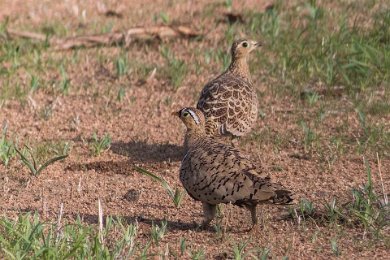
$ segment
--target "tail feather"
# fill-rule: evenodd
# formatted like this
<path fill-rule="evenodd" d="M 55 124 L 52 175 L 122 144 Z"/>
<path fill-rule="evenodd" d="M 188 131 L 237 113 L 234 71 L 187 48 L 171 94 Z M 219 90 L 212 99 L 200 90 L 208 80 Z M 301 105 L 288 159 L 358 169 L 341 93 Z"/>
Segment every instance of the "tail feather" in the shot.
<path fill-rule="evenodd" d="M 272 200 L 274 204 L 292 204 L 294 203 L 294 199 L 293 194 L 291 191 L 280 189 L 282 190 L 275 190 L 275 195 Z"/>

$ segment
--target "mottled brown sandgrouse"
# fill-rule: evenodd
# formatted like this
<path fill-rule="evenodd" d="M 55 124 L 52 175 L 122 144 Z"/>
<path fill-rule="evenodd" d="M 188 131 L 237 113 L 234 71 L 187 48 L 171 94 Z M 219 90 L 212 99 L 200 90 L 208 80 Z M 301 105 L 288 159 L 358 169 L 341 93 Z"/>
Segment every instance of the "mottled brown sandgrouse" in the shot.
<path fill-rule="evenodd" d="M 253 86 L 247 61 L 249 53 L 261 45 L 259 42 L 248 40 L 237 40 L 232 44 L 231 51 L 232 60 L 230 65 L 226 71 L 214 79 L 210 81 L 204 86 L 197 104 L 197 108 L 203 112 L 206 119 L 206 134 L 214 136 L 234 136 L 238 137 L 247 134 L 252 128 L 256 120 L 258 112 L 258 103 L 257 94 Z"/>
<path fill-rule="evenodd" d="M 205 120 L 201 111 L 195 108 L 184 108 L 179 111 L 174 113 L 183 121 L 187 128 L 185 139 L 187 144 L 186 153 L 182 161 L 180 171 L 180 180 L 190 196 L 194 199 L 201 201 L 203 205 L 204 217 L 203 226 L 207 225 L 214 219 L 216 211 L 216 205 L 220 203 L 231 203 L 235 205 L 246 207 L 251 213 L 253 227 L 257 223 L 256 210 L 256 205 L 263 203 L 286 204 L 292 201 L 292 194 L 281 185 L 271 182 L 270 177 L 239 151 L 233 147 L 219 142 L 205 133 Z"/>

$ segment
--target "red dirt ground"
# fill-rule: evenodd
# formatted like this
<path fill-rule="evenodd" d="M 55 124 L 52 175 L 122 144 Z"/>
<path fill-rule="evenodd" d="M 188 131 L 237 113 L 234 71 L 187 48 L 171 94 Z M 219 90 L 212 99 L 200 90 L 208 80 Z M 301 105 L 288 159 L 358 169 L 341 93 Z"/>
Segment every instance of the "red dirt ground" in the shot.
<path fill-rule="evenodd" d="M 119 47 L 81 49 L 79 63 L 66 67 L 71 83 L 70 94 L 56 97 L 49 92 L 39 91 L 31 96 L 30 102 L 8 101 L 0 108 L 0 122 L 8 122 L 10 136 L 35 144 L 45 141 L 70 141 L 72 145 L 70 155 L 66 160 L 50 166 L 38 176 L 31 178 L 27 168 L 14 159 L 9 167 L 0 166 L 0 186 L 4 191 L 0 199 L 0 212 L 2 216 L 14 217 L 21 212 L 38 211 L 43 219 L 56 219 L 60 203 L 64 203 L 65 217 L 70 221 L 80 215 L 86 223 L 97 223 L 97 199 L 101 198 L 105 215 L 125 217 L 129 222 L 137 219 L 140 225 L 141 239 L 147 239 L 152 221 L 156 223 L 164 219 L 168 220 L 168 232 L 160 244 L 161 251 L 167 243 L 178 250 L 180 237 L 185 237 L 189 246 L 195 249 L 204 248 L 207 258 L 231 255 L 232 245 L 250 238 L 250 247 L 266 247 L 271 249 L 272 258 L 280 258 L 285 255 L 293 259 L 326 259 L 334 257 L 330 244 L 331 237 L 337 239 L 343 258 L 385 258 L 389 256 L 388 245 L 379 242 L 372 245 L 363 238 L 363 228 L 352 228 L 312 221 L 299 225 L 293 220 L 279 218 L 287 211 L 281 207 L 262 206 L 261 228 L 252 233 L 244 232 L 250 222 L 250 216 L 245 210 L 228 206 L 225 214 L 231 217 L 228 225 L 232 228 L 221 242 L 212 230 L 201 231 L 195 229 L 194 223 L 201 221 L 202 206 L 186 195 L 180 208 L 176 208 L 159 184 L 133 170 L 133 165 L 137 164 L 165 178 L 172 186 L 179 185 L 178 171 L 183 153 L 182 147 L 184 127 L 180 121 L 170 115 L 172 111 L 181 107 L 195 104 L 203 83 L 221 71 L 221 64 L 206 68 L 200 76 L 189 73 L 178 91 L 172 91 L 167 80 L 159 77 L 143 85 L 137 84 L 138 78 L 127 77 L 116 79 L 115 66 L 112 61 L 120 52 Z M 329 201 L 334 197 L 343 202 L 351 200 L 351 189 L 366 182 L 366 171 L 362 157 L 355 152 L 346 152 L 329 167 L 318 152 L 306 157 L 302 147 L 302 131 L 297 123 L 300 117 L 310 118 L 315 110 L 297 102 L 296 98 L 284 94 L 273 95 L 272 86 L 262 84 L 267 68 L 262 68 L 253 72 L 255 83 L 261 95 L 260 109 L 266 114 L 265 119 L 259 119 L 254 132 L 264 134 L 266 128 L 268 135 L 259 140 L 250 136 L 241 139 L 241 148 L 266 167 L 275 179 L 296 192 L 297 197 L 309 199 L 321 208 L 322 203 Z M 167 43 L 176 54 L 190 63 L 193 58 L 193 49 L 209 50 L 217 45 L 223 37 L 224 23 L 211 27 L 207 23 L 214 18 L 198 19 L 207 2 L 170 4 L 165 1 L 114 1 L 103 1 L 107 7 L 121 13 L 125 17 L 118 21 L 102 16 L 95 1 L 30 1 L 11 1 L 0 3 L 0 20 L 6 15 L 10 17 L 9 27 L 17 29 L 36 28 L 45 23 L 63 20 L 65 28 L 75 29 L 82 22 L 87 30 L 107 19 L 113 22 L 115 31 L 137 25 L 153 25 L 152 14 L 158 14 L 157 5 L 177 22 L 188 23 L 194 18 L 195 27 L 209 32 L 203 41 L 174 40 Z M 347 132 L 351 137 L 360 130 L 356 114 L 338 112 L 337 107 L 334 114 L 329 113 L 321 127 L 321 135 L 325 137 L 332 135 L 336 128 L 347 122 L 350 127 Z M 163 58 L 159 54 L 157 44 L 134 43 L 127 50 L 130 59 L 147 61 L 157 64 L 163 64 Z M 99 136 L 108 131 L 112 138 L 112 144 L 110 149 L 97 158 L 91 155 L 88 142 L 95 130 Z M 389 156 L 381 159 L 383 180 L 386 190 L 390 191 Z M 254 8 L 262 12 L 267 5 L 268 1 L 250 1 L 241 7 L 235 1 L 235 10 Z M 379 189 L 379 175 L 374 153 L 369 158 L 374 181 Z M 40 115 L 40 111 L 51 102 L 55 104 L 52 117 L 46 121 Z M 43 53 L 43 58 L 52 57 L 72 56 L 72 51 Z M 140 197 L 134 201 L 123 198 L 130 189 L 139 191 Z M 121 103 L 115 97 L 120 86 L 126 87 L 126 97 Z M 276 136 L 283 136 L 282 149 L 276 148 L 272 139 Z M 19 72 L 20 80 L 28 85 L 27 72 Z M 58 78 L 58 74 L 49 71 L 44 74 L 47 79 Z M 103 67 L 98 61 L 98 57 L 108 57 Z M 383 122 L 390 122 L 388 117 L 382 118 Z"/>

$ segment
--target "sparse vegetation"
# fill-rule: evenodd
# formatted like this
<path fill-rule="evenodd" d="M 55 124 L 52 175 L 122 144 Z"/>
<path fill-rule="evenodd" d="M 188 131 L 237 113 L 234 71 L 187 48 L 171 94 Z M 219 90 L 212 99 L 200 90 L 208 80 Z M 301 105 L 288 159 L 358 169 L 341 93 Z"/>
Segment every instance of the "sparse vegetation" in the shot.
<path fill-rule="evenodd" d="M 118 92 L 117 99 L 118 101 L 122 101 L 124 98 L 126 94 L 126 92 L 124 88 L 122 87 L 121 87 Z"/>
<path fill-rule="evenodd" d="M 0 259 L 61 259 L 66 258 L 151 259 L 209 259 L 215 257 L 241 259 L 283 259 L 339 257 L 343 258 L 378 257 L 387 255 L 390 248 L 389 223 L 390 208 L 389 204 L 390 122 L 390 7 L 387 0 L 335 1 L 295 0 L 238 4 L 230 0 L 216 2 L 202 1 L 194 3 L 163 1 L 157 6 L 149 0 L 141 4 L 134 2 L 134 8 L 108 1 L 91 7 L 80 2 L 69 6 L 57 1 L 50 1 L 44 5 L 35 0 L 27 8 L 18 0 L 12 5 L 0 0 L 0 123 L 3 127 L 0 137 Z M 180 106 L 194 105 L 204 84 L 228 66 L 230 61 L 229 46 L 234 39 L 245 37 L 265 43 L 250 59 L 250 71 L 259 96 L 259 115 L 255 130 L 239 140 L 240 148 L 250 155 L 274 178 L 295 191 L 298 203 L 290 207 L 288 216 L 279 220 L 283 208 L 271 212 L 267 205 L 259 209 L 260 229 L 249 234 L 235 232 L 249 221 L 239 208 L 226 212 L 231 230 L 227 230 L 218 217 L 213 229 L 201 230 L 195 229 L 201 218 L 201 205 L 185 195 L 177 175 L 182 155 L 182 127 L 169 114 Z M 91 35 L 104 32 L 125 31 L 129 26 L 162 25 L 190 25 L 202 32 L 203 36 L 187 39 L 148 37 L 113 46 L 79 47 L 65 51 L 55 50 L 49 41 L 55 37 Z M 41 41 L 10 36 L 8 29 L 45 34 L 47 39 Z M 135 190 L 140 198 L 131 202 L 122 197 L 129 188 Z M 98 215 L 96 199 L 103 202 L 104 214 Z M 56 207 L 61 204 L 64 212 L 59 215 Z"/>
<path fill-rule="evenodd" d="M 107 133 L 105 133 L 100 139 L 96 133 L 95 131 L 92 136 L 92 139 L 90 143 L 90 147 L 91 151 L 94 156 L 98 156 L 105 151 L 106 151 L 110 148 L 111 144 L 111 138 L 109 134 Z"/>
<path fill-rule="evenodd" d="M 158 245 L 160 241 L 164 236 L 167 231 L 167 223 L 166 221 L 162 221 L 160 225 L 158 225 L 152 224 L 151 231 L 151 236 L 153 243 L 157 244 Z"/>
<path fill-rule="evenodd" d="M 121 220 L 115 220 L 109 217 L 106 222 L 108 223 L 104 229 L 104 233 L 106 238 L 106 244 L 100 243 L 99 234 L 94 227 L 85 225 L 78 219 L 74 224 L 58 223 L 48 223 L 41 220 L 37 214 L 25 214 L 19 216 L 17 220 L 14 220 L 3 217 L 0 218 L 0 240 L 1 250 L 0 255 L 11 259 L 34 258 L 46 259 L 71 258 L 98 258 L 102 257 L 108 259 L 127 258 L 131 257 L 140 249 L 136 240 L 138 229 L 137 223 L 133 224 L 126 224 Z M 110 235 L 115 233 L 119 234 L 118 239 L 110 241 Z"/>
<path fill-rule="evenodd" d="M 166 191 L 174 204 L 176 207 L 180 207 L 184 194 L 185 196 L 185 191 L 184 191 L 177 187 L 173 190 L 165 179 L 154 174 L 140 167 L 136 166 L 134 166 L 135 170 L 144 175 L 147 176 L 156 181 L 159 182 Z"/>
<path fill-rule="evenodd" d="M 341 253 L 340 252 L 339 245 L 338 247 L 337 240 L 333 239 L 331 239 L 331 247 L 332 251 L 335 256 L 340 256 Z"/>
<path fill-rule="evenodd" d="M 317 134 L 303 121 L 302 122 L 301 120 L 300 125 L 303 131 L 304 136 L 303 139 L 304 148 L 305 152 L 307 152 L 313 149 L 313 146 L 318 138 Z"/>
<path fill-rule="evenodd" d="M 248 244 L 248 240 L 247 242 L 241 242 L 237 245 L 234 245 L 233 248 L 233 256 L 235 260 L 242 260 L 246 258 L 246 253 L 245 255 L 244 251 Z"/>
<path fill-rule="evenodd" d="M 69 92 L 70 84 L 70 80 L 63 66 L 61 66 L 60 69 L 61 81 L 60 79 L 59 87 L 60 91 L 64 94 L 68 94 Z"/>
<path fill-rule="evenodd" d="M 384 233 L 390 224 L 386 216 L 389 214 L 389 206 L 387 197 L 387 193 L 380 196 L 375 192 L 372 177 L 371 169 L 365 161 L 367 174 L 367 182 L 363 185 L 357 188 L 352 189 L 352 200 L 341 205 L 337 203 L 337 201 L 334 197 L 329 203 L 325 203 L 325 208 L 323 212 L 317 210 L 311 201 L 304 199 L 300 200 L 298 207 L 290 209 L 290 216 L 295 219 L 300 223 L 309 219 L 318 219 L 330 223 L 335 223 L 347 225 L 354 227 L 358 226 L 364 228 L 364 234 L 368 233 L 378 237 L 384 236 Z M 339 253 L 337 242 L 332 240 L 332 251 L 338 255 Z"/>
<path fill-rule="evenodd" d="M 123 76 L 127 73 L 128 69 L 128 64 L 127 57 L 125 55 L 121 55 L 116 59 L 115 64 L 117 77 L 119 77 Z"/>
<path fill-rule="evenodd" d="M 308 1 L 301 5 L 291 8 L 286 12 L 280 2 L 271 9 L 263 13 L 255 13 L 249 14 L 250 19 L 249 28 L 252 33 L 262 35 L 269 44 L 269 48 L 276 54 L 268 61 L 271 74 L 281 78 L 280 86 L 287 87 L 297 84 L 299 90 L 308 82 L 324 82 L 328 88 L 339 85 L 346 86 L 351 92 L 362 91 L 373 86 L 377 86 L 388 81 L 390 61 L 388 58 L 390 49 L 385 47 L 387 39 L 379 29 L 386 24 L 388 27 L 390 22 L 388 10 L 384 10 L 373 16 L 371 21 L 372 27 L 363 28 L 363 21 L 357 24 L 349 25 L 348 18 L 345 14 L 339 16 L 339 12 L 328 12 L 315 1 Z M 294 24 L 290 22 L 297 17 L 301 17 L 300 22 Z"/>
<path fill-rule="evenodd" d="M 290 216 L 298 222 L 299 225 L 303 219 L 303 221 L 304 221 L 309 218 L 314 216 L 316 210 L 314 205 L 313 202 L 310 201 L 306 199 L 300 199 L 300 200 L 296 208 L 290 208 Z"/>
<path fill-rule="evenodd" d="M 186 239 L 184 238 L 180 238 L 180 256 L 183 256 L 186 250 Z"/>
<path fill-rule="evenodd" d="M 50 165 L 56 162 L 64 159 L 68 157 L 69 144 L 65 143 L 61 151 L 56 150 L 54 146 L 44 144 L 43 146 L 37 146 L 34 150 L 26 145 L 24 149 L 21 152 L 18 148 L 14 148 L 17 153 L 20 157 L 21 162 L 26 166 L 27 166 L 30 171 L 31 175 L 36 176 L 38 175 L 45 169 Z M 51 158 L 47 158 L 48 154 L 50 154 L 53 152 L 58 155 Z"/>
<path fill-rule="evenodd" d="M 203 249 L 199 249 L 197 250 L 191 251 L 190 258 L 193 260 L 201 260 L 205 259 L 204 249 L 203 251 Z"/>
<path fill-rule="evenodd" d="M 0 140 L 0 159 L 2 163 L 7 167 L 10 161 L 16 154 L 15 148 L 13 143 L 7 136 L 7 125 L 4 125 L 3 129 L 2 130 L 2 134 Z"/>
<path fill-rule="evenodd" d="M 167 65 L 165 69 L 164 68 L 164 73 L 166 73 L 174 89 L 176 89 L 181 86 L 182 83 L 187 74 L 188 70 L 185 61 L 182 60 L 175 57 L 171 50 L 167 47 L 165 47 L 165 46 L 161 48 L 161 55 L 165 58 Z"/>

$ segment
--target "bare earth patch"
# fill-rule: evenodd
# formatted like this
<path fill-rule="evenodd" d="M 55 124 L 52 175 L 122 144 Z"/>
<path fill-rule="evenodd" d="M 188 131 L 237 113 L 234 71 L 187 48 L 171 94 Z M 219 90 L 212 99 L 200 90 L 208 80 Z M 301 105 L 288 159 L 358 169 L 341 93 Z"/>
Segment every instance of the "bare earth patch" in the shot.
<path fill-rule="evenodd" d="M 167 41 L 152 40 L 134 42 L 126 49 L 114 46 L 56 52 L 49 48 L 42 50 L 40 61 L 53 64 L 33 72 L 40 77 L 40 87 L 37 91 L 29 93 L 20 101 L 16 96 L 3 101 L 0 110 L 0 122 L 8 125 L 8 136 L 21 144 L 28 143 L 32 146 L 46 142 L 70 142 L 69 157 L 48 167 L 38 176 L 32 177 L 27 168 L 15 157 L 8 166 L 0 163 L 0 216 L 15 218 L 22 212 L 37 212 L 44 221 L 56 221 L 60 205 L 64 204 L 64 218 L 71 223 L 79 216 L 87 224 L 98 224 L 98 198 L 102 201 L 104 215 L 122 217 L 129 223 L 139 222 L 142 242 L 148 240 L 152 223 L 168 220 L 168 231 L 158 246 L 152 248 L 153 252 L 162 252 L 167 244 L 179 252 L 179 239 L 185 236 L 189 248 L 204 250 L 206 259 L 232 257 L 232 247 L 241 241 L 249 241 L 249 248 L 269 248 L 271 257 L 277 259 L 286 256 L 292 259 L 326 259 L 335 257 L 330 241 L 336 240 L 342 257 L 348 259 L 361 258 L 384 259 L 389 257 L 389 226 L 385 227 L 386 238 L 379 241 L 365 234 L 362 226 L 344 226 L 314 218 L 299 224 L 291 218 L 285 218 L 288 208 L 264 206 L 259 211 L 261 227 L 251 234 L 245 231 L 250 225 L 250 217 L 245 210 L 230 206 L 225 206 L 225 217 L 230 229 L 222 240 L 213 230 L 200 230 L 195 227 L 202 219 L 202 206 L 186 195 L 180 207 L 176 208 L 160 184 L 134 170 L 134 165 L 138 165 L 166 179 L 171 186 L 181 186 L 178 175 L 183 149 L 184 126 L 179 120 L 171 116 L 171 112 L 181 107 L 196 104 L 199 92 L 208 80 L 222 71 L 222 62 L 212 59 L 208 63 L 203 54 L 220 48 L 226 54 L 230 43 L 224 40 L 227 25 L 223 14 L 226 9 L 223 3 L 168 1 L 30 1 L 1 1 L 0 6 L 0 22 L 9 17 L 8 26 L 13 29 L 42 31 L 53 30 L 58 34 L 67 36 L 101 32 L 105 29 L 115 31 L 135 26 L 163 23 L 165 14 L 169 19 L 169 23 L 186 24 L 204 32 L 205 36 L 198 40 L 179 39 Z M 279 92 L 266 80 L 268 68 L 260 65 L 252 69 L 252 76 L 259 93 L 261 115 L 252 134 L 240 140 L 241 149 L 267 168 L 274 179 L 294 191 L 298 197 L 312 201 L 320 211 L 334 198 L 342 204 L 352 200 L 351 190 L 367 182 L 367 168 L 363 158 L 367 159 L 376 189 L 381 196 L 381 183 L 390 194 L 390 162 L 389 151 L 380 153 L 382 183 L 380 179 L 376 151 L 368 149 L 363 155 L 352 148 L 333 155 L 330 142 L 314 141 L 306 143 L 304 126 L 297 122 L 304 121 L 313 126 L 320 104 L 309 106 L 297 96 L 288 94 L 288 90 Z M 352 147 L 362 132 L 357 114 L 345 97 L 323 97 L 326 113 L 315 133 L 325 141 L 341 132 L 347 147 Z M 185 78 L 176 90 L 166 73 L 167 62 L 161 53 L 163 47 L 169 48 L 175 57 L 184 61 L 188 68 Z M 90 144 L 94 131 L 99 137 L 108 132 L 112 140 L 110 148 L 99 156 L 92 156 Z M 249 1 L 241 6 L 235 1 L 232 8 L 238 13 L 248 9 L 262 13 L 270 5 L 269 1 Z M 22 86 L 29 86 L 31 75 L 28 66 L 36 66 L 32 63 L 17 71 L 12 77 Z M 58 65 L 65 59 L 63 67 L 70 82 L 69 92 L 63 94 L 56 88 L 63 78 Z M 125 57 L 127 72 L 122 76 L 118 76 L 118 57 Z M 375 119 L 389 131 L 390 113 Z M 4 91 L 6 81 L 0 79 L 0 91 Z M 119 13 L 120 17 L 107 15 L 107 10 Z M 127 196 L 129 190 L 137 191 L 135 197 Z M 146 81 L 155 67 L 156 75 Z M 2 63 L 1 67 L 7 68 L 13 65 Z M 238 30 L 237 37 L 246 36 Z"/>

